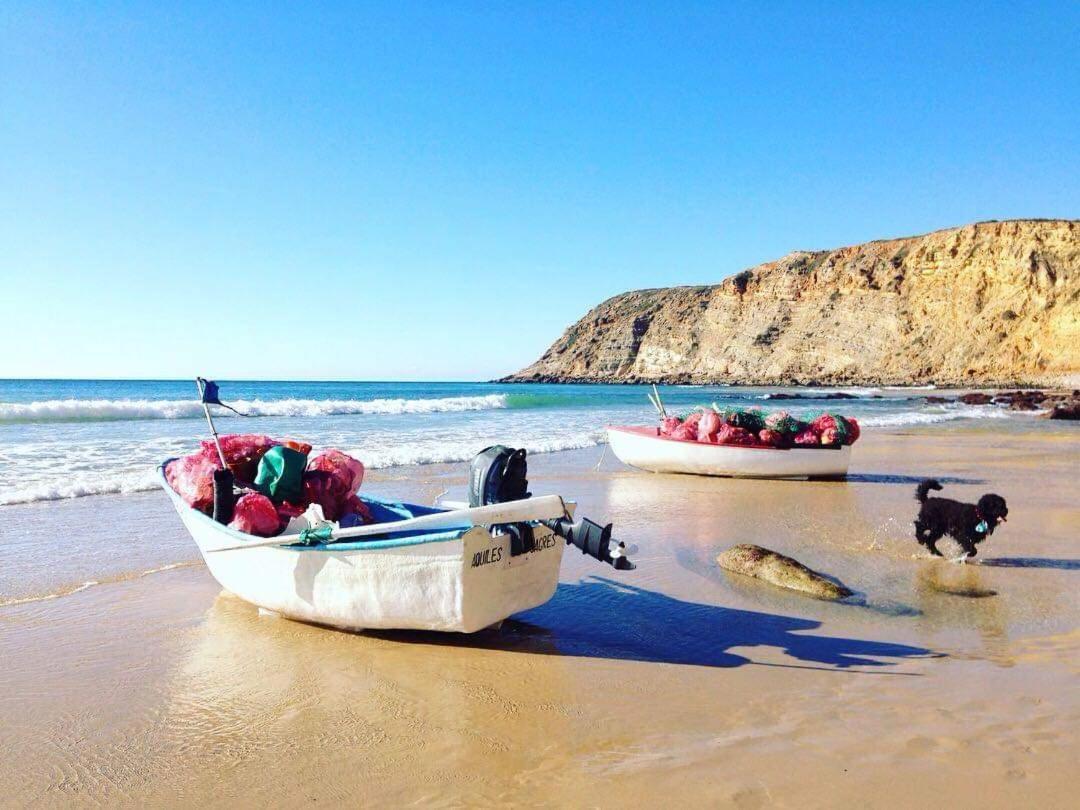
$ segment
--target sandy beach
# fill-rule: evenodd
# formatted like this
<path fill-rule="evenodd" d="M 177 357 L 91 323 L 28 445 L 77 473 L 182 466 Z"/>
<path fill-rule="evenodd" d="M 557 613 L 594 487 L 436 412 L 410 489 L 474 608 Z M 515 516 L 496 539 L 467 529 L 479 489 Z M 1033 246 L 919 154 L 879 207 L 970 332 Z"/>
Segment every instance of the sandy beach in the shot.
<path fill-rule="evenodd" d="M 9 806 L 253 805 L 337 802 L 471 806 L 645 806 L 674 801 L 757 807 L 1070 806 L 1080 752 L 1079 436 L 1060 425 L 1007 432 L 986 427 L 872 433 L 857 448 L 848 483 L 757 482 L 641 474 L 625 468 L 599 448 L 533 457 L 532 491 L 572 493 L 584 512 L 616 520 L 618 533 L 638 545 L 638 570 L 623 574 L 568 552 L 556 598 L 506 623 L 501 632 L 459 637 L 423 633 L 350 634 L 259 615 L 255 608 L 221 593 L 161 493 L 88 498 L 0 509 L 6 605 L 0 609 L 0 803 Z M 992 488 L 1010 500 L 1009 524 L 985 545 L 978 566 L 928 559 L 909 536 L 917 478 L 932 473 L 948 481 L 946 493 L 971 499 Z M 714 555 L 735 542 L 756 542 L 797 557 L 840 578 L 860 592 L 855 605 L 810 600 L 720 572 Z M 463 486 L 464 465 L 442 465 L 374 473 L 364 487 L 373 492 L 430 500 L 443 489 Z M 21 544 L 48 545 L 57 566 L 37 558 L 36 578 L 16 594 Z M 92 560 L 95 546 L 122 532 L 136 562 Z M 83 555 L 100 584 L 89 585 L 69 563 L 68 582 L 47 581 L 56 569 L 61 558 Z M 946 593 L 975 588 L 981 599 Z"/>

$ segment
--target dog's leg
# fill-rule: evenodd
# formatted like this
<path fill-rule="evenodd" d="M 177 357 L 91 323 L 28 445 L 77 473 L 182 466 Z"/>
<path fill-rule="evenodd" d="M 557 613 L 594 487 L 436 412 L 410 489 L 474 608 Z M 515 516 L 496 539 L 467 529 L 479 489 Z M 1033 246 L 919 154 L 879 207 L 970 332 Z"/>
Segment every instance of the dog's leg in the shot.
<path fill-rule="evenodd" d="M 943 557 L 944 555 L 936 548 L 936 542 L 944 536 L 944 532 L 938 531 L 928 531 L 925 540 L 920 540 L 934 556 Z"/>
<path fill-rule="evenodd" d="M 928 526 L 919 520 L 914 521 L 915 531 L 915 535 L 918 542 L 923 545 L 927 545 L 931 532 Z"/>

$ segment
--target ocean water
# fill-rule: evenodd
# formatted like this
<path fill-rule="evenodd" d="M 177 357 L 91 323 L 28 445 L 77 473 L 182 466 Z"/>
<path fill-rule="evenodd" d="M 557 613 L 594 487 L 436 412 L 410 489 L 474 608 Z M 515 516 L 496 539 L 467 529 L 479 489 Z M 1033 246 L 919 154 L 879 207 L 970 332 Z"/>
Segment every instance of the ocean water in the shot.
<path fill-rule="evenodd" d="M 253 432 L 300 438 L 320 447 L 335 446 L 360 458 L 370 468 L 463 461 L 494 442 L 526 447 L 533 454 L 590 447 L 604 442 L 604 425 L 653 423 L 656 417 L 643 386 L 390 382 L 264 382 L 219 380 L 222 399 L 250 416 L 244 419 L 215 407 L 219 432 Z M 0 380 L 0 506 L 154 489 L 156 465 L 164 459 L 193 451 L 208 432 L 192 381 Z M 1012 416 L 1000 408 L 926 403 L 927 389 L 821 389 L 666 386 L 659 389 L 668 410 L 675 413 L 715 402 L 725 406 L 762 406 L 811 415 L 828 409 L 856 416 L 865 428 L 957 424 L 961 421 L 988 419 L 1028 422 L 1031 416 Z M 767 397 L 776 392 L 799 393 L 807 399 L 770 402 Z M 823 396 L 836 390 L 852 394 L 856 399 L 830 402 Z"/>

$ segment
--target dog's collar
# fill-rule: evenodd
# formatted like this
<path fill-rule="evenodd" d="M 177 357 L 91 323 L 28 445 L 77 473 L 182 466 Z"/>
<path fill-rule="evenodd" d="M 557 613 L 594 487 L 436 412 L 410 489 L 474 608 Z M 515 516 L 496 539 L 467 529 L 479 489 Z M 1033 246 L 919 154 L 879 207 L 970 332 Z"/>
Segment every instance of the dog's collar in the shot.
<path fill-rule="evenodd" d="M 978 507 L 976 507 L 976 516 L 979 520 L 974 529 L 977 533 L 984 534 L 989 531 L 989 524 L 985 517 L 981 513 Z"/>

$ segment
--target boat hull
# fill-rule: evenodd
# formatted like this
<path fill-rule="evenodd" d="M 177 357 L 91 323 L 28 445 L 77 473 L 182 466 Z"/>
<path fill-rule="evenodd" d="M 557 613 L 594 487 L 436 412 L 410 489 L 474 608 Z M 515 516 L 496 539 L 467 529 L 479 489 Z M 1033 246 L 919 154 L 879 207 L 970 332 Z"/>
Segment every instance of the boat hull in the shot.
<path fill-rule="evenodd" d="M 347 629 L 412 629 L 471 633 L 499 623 L 511 615 L 546 603 L 556 590 L 564 543 L 544 526 L 536 528 L 536 551 L 511 557 L 509 535 L 494 535 L 481 527 L 382 540 L 311 547 L 275 546 L 219 551 L 213 549 L 263 540 L 232 530 L 187 505 L 162 478 L 162 483 L 215 579 L 225 590 L 257 606 L 289 618 Z"/>
<path fill-rule="evenodd" d="M 608 442 L 613 453 L 624 463 L 646 471 L 749 478 L 843 478 L 847 474 L 851 453 L 851 446 L 832 448 L 796 448 L 744 447 L 703 443 L 673 439 L 659 435 L 654 427 L 607 427 Z"/>

